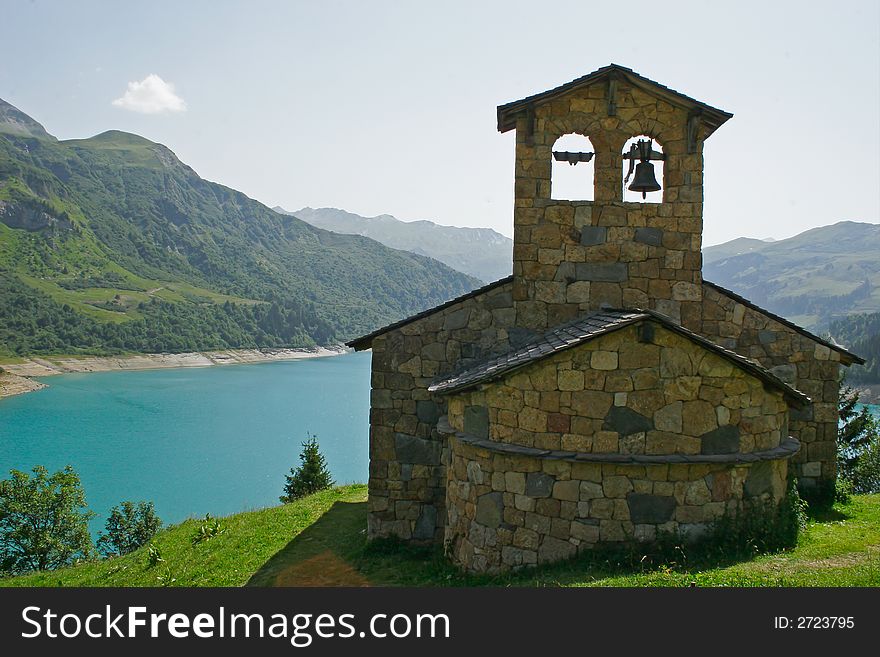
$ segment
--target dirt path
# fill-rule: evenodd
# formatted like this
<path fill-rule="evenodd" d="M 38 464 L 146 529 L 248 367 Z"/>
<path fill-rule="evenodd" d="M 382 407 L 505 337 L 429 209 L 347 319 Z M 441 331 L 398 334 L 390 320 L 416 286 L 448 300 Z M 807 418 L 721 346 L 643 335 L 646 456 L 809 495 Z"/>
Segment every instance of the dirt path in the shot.
<path fill-rule="evenodd" d="M 314 523 L 293 538 L 285 547 L 280 550 L 257 572 L 252 577 L 246 586 L 281 587 L 362 587 L 371 585 L 369 579 L 357 569 L 355 556 L 363 545 L 367 511 L 365 501 L 353 499 L 337 502 Z"/>
<path fill-rule="evenodd" d="M 270 586 L 276 587 L 363 587 L 370 586 L 370 582 L 349 564 L 331 551 L 325 551 L 315 556 L 283 568 L 274 578 Z"/>

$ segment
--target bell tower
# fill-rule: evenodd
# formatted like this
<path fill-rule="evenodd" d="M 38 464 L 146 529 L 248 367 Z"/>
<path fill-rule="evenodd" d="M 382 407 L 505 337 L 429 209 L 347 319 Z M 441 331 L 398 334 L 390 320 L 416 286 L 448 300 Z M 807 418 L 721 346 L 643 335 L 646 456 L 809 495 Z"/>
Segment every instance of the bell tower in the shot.
<path fill-rule="evenodd" d="M 681 94 L 614 63 L 555 89 L 498 107 L 498 131 L 516 130 L 513 291 L 517 327 L 539 331 L 600 308 L 644 308 L 658 311 L 696 332 L 701 329 L 701 248 L 703 184 L 703 141 L 732 115 Z M 552 192 L 552 164 L 555 159 L 579 168 L 593 167 L 592 200 L 554 200 Z M 588 137 L 593 153 L 553 151 L 557 139 L 571 134 Z M 637 192 L 638 201 L 625 199 L 625 188 Z"/>

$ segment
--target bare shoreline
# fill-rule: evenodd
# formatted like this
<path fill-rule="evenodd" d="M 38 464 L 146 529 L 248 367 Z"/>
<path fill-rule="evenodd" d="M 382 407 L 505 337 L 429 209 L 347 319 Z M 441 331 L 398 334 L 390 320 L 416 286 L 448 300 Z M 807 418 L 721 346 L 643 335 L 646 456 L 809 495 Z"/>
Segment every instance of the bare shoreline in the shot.
<path fill-rule="evenodd" d="M 46 384 L 32 380 L 32 377 L 41 377 L 80 372 L 126 371 L 189 367 L 206 367 L 218 365 L 246 364 L 334 356 L 348 352 L 344 348 L 333 349 L 319 347 L 312 349 L 217 350 L 174 354 L 138 354 L 112 357 L 98 356 L 54 356 L 29 358 L 23 362 L 0 365 L 0 399 L 45 388 Z"/>

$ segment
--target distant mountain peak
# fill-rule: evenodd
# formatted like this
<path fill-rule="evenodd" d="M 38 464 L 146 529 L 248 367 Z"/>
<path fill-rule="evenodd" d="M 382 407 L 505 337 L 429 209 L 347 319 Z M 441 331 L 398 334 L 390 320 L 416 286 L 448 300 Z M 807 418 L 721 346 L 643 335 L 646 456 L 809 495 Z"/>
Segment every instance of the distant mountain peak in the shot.
<path fill-rule="evenodd" d="M 64 140 L 61 143 L 68 145 L 75 146 L 79 144 L 87 145 L 92 148 L 97 147 L 126 149 L 127 148 L 160 147 L 169 151 L 165 146 L 139 135 L 121 130 L 108 130 L 88 138 Z"/>
<path fill-rule="evenodd" d="M 94 142 L 132 143 L 136 144 L 151 145 L 155 143 L 148 139 L 139 135 L 121 130 L 111 129 L 98 134 L 88 139 Z"/>
<path fill-rule="evenodd" d="M 491 282 L 510 275 L 512 263 L 512 240 L 489 228 L 474 228 L 443 225 L 427 220 L 403 221 L 389 214 L 382 214 L 372 217 L 365 217 L 337 208 L 317 208 L 305 207 L 292 213 L 277 205 L 274 210 L 279 213 L 294 216 L 315 226 L 338 233 L 364 236 L 393 248 L 431 257 L 459 271 L 475 277 L 485 282 Z"/>
<path fill-rule="evenodd" d="M 89 138 L 65 140 L 59 143 L 75 148 L 81 147 L 91 150 L 116 151 L 120 156 L 126 157 L 140 155 L 160 164 L 166 167 L 182 167 L 189 171 L 193 170 L 181 161 L 171 149 L 164 145 L 139 135 L 121 130 L 108 130 Z"/>
<path fill-rule="evenodd" d="M 57 141 L 55 137 L 48 133 L 41 124 L 5 100 L 0 99 L 0 132 Z"/>
<path fill-rule="evenodd" d="M 848 314 L 877 312 L 880 308 L 880 225 L 866 222 L 840 221 L 834 224 L 812 228 L 791 237 L 774 241 L 740 238 L 703 249 L 703 277 L 747 297 L 754 302 L 811 330 L 824 329 L 832 319 Z"/>

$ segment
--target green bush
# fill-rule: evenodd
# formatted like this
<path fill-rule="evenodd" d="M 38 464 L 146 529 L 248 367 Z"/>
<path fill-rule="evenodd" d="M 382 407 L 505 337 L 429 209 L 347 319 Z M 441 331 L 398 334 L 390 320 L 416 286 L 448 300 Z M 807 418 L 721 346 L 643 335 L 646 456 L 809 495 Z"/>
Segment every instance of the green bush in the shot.
<path fill-rule="evenodd" d="M 156 516 L 153 502 L 140 502 L 136 505 L 130 501 L 123 501 L 120 505 L 113 507 L 105 525 L 107 533 L 99 535 L 97 542 L 98 551 L 105 556 L 122 555 L 130 553 L 144 545 L 152 538 L 162 525 L 162 521 Z"/>
<path fill-rule="evenodd" d="M 778 551 L 795 546 L 801 530 L 807 526 L 807 504 L 799 495 L 796 479 L 789 476 L 785 495 L 777 507 L 774 503 L 757 500 L 747 500 L 743 502 L 743 507 L 737 514 L 728 513 L 711 524 L 709 532 L 705 539 L 707 546 L 716 549 L 728 556 L 736 556 Z"/>
<path fill-rule="evenodd" d="M 148 567 L 152 568 L 156 566 L 160 563 L 165 562 L 165 560 L 162 556 L 161 550 L 154 544 L 150 544 L 148 548 Z"/>
<path fill-rule="evenodd" d="M 852 483 L 842 477 L 838 476 L 835 481 L 834 498 L 834 503 L 847 504 L 854 493 Z"/>
<path fill-rule="evenodd" d="M 868 494 L 880 492 L 880 439 L 875 436 L 874 440 L 864 449 L 849 473 L 849 480 L 855 494 Z"/>
<path fill-rule="evenodd" d="M 307 434 L 307 440 L 302 443 L 303 450 L 300 455 L 301 465 L 296 468 L 292 468 L 289 475 L 286 475 L 286 484 L 284 488 L 284 494 L 279 498 L 281 502 L 288 503 L 305 496 L 331 487 L 335 483 L 332 479 L 324 457 L 320 452 L 316 436 Z"/>
<path fill-rule="evenodd" d="M 78 475 L 70 465 L 50 475 L 44 466 L 34 466 L 32 476 L 17 470 L 10 470 L 10 478 L 0 481 L 0 571 L 15 574 L 36 570 L 40 571 L 55 569 L 92 556 L 93 547 L 87 524 L 94 514 L 86 510 L 85 495 Z"/>

